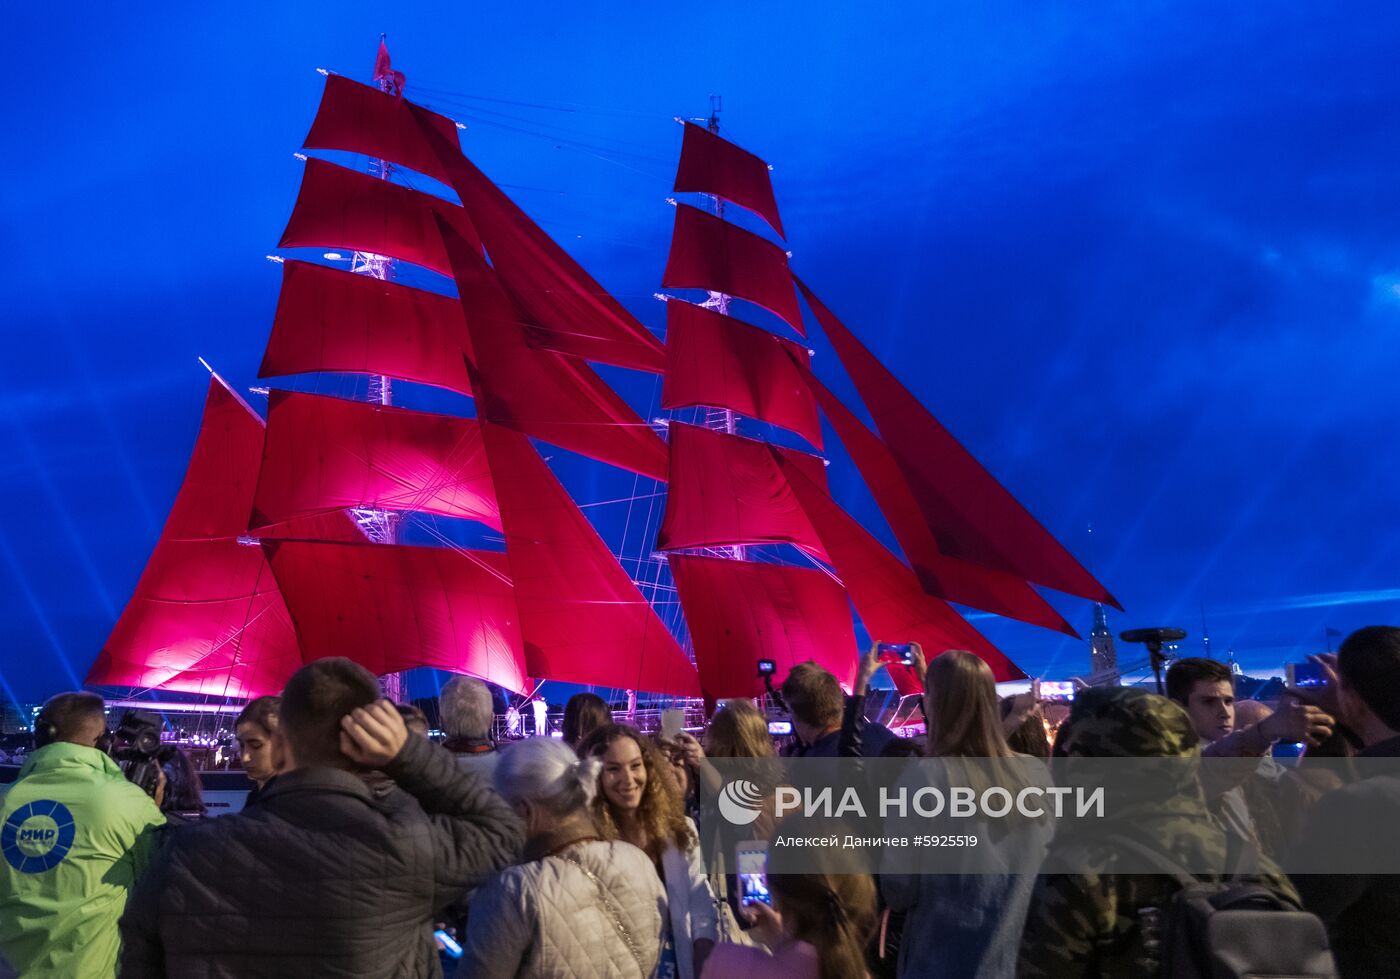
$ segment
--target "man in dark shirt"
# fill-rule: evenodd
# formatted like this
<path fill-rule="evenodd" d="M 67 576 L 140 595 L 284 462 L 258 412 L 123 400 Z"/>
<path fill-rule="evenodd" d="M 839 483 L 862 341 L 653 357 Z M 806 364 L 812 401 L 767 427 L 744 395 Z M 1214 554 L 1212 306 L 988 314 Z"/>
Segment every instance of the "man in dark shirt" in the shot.
<path fill-rule="evenodd" d="M 781 692 L 792 719 L 794 733 L 798 743 L 784 753 L 793 757 L 839 757 L 843 714 L 855 710 L 861 745 L 861 754 L 868 757 L 878 756 L 883 745 L 895 736 L 882 724 L 865 721 L 863 716 L 864 698 L 863 691 L 848 704 L 837 678 L 812 660 L 794 666 L 783 681 Z"/>
<path fill-rule="evenodd" d="M 1298 874 L 1294 879 L 1307 907 L 1327 923 L 1337 963 L 1343 979 L 1400 975 L 1400 874 Z M 1328 686 L 1330 703 L 1324 705 L 1365 745 L 1358 758 L 1400 758 L 1400 627 L 1372 626 L 1353 632 L 1342 644 L 1334 662 L 1323 660 L 1331 674 Z M 1310 813 L 1309 826 L 1299 844 L 1300 857 L 1327 853 L 1331 847 L 1391 846 L 1392 839 L 1358 839 L 1360 831 L 1344 838 L 1337 834 L 1338 826 L 1400 826 L 1400 776 L 1366 771 L 1363 761 L 1360 780 L 1324 796 Z"/>
<path fill-rule="evenodd" d="M 461 771 L 448 751 L 408 732 L 399 711 L 381 697 L 375 676 L 347 659 L 327 658 L 303 666 L 289 679 L 280 703 L 280 729 L 289 755 L 289 770 L 278 775 L 245 811 L 184 829 L 170 840 L 136 890 L 121 921 L 123 976 L 240 977 L 255 979 L 315 974 L 368 979 L 390 976 L 435 979 L 442 975 L 432 931 L 436 913 L 514 859 L 523 838 L 518 817 L 479 775 Z M 375 794 L 360 776 L 368 769 L 383 771 L 402 790 Z"/>

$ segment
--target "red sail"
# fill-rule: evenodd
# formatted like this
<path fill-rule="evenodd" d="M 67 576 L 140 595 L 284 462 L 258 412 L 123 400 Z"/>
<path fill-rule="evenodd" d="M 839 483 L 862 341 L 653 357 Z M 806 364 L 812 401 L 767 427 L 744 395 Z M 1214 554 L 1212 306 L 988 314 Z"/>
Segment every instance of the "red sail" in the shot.
<path fill-rule="evenodd" d="M 264 544 L 307 659 L 344 655 L 379 675 L 421 666 L 474 675 L 519 692 L 526 688 L 520 629 L 505 554 L 448 548 L 269 540 Z"/>
<path fill-rule="evenodd" d="M 855 677 L 855 638 L 849 602 L 842 586 L 823 571 L 779 565 L 672 554 L 668 557 L 694 647 L 702 690 L 708 698 L 759 697 L 766 691 L 756 672 L 759 659 L 773 660 L 779 679 L 795 664 L 813 659 L 849 686 Z"/>
<path fill-rule="evenodd" d="M 825 487 L 824 463 L 817 457 L 772 446 L 763 442 L 678 423 L 670 424 L 669 491 L 656 547 L 661 550 L 738 545 L 787 543 L 797 545 L 820 557 L 826 557 L 821 540 L 779 466 L 780 459 L 807 473 L 815 485 Z"/>
<path fill-rule="evenodd" d="M 358 507 L 431 513 L 483 522 L 499 530 L 500 519 L 476 420 L 301 393 L 274 390 L 270 395 L 267 434 L 254 502 L 252 524 L 255 529 L 295 518 Z"/>
<path fill-rule="evenodd" d="M 488 250 L 494 269 L 520 305 L 530 344 L 602 363 L 659 373 L 665 364 L 661 343 L 473 164 L 462 154 L 455 134 L 450 140 L 436 129 L 431 112 L 405 102 L 420 119 L 420 131 L 436 153 L 447 182 L 458 195 Z M 474 236 L 457 229 L 467 241 L 474 242 Z"/>
<path fill-rule="evenodd" d="M 952 648 L 969 650 L 989 663 L 998 682 L 1023 678 L 1024 673 L 944 601 L 924 593 L 914 573 L 834 502 L 821 485 L 810 479 L 801 469 L 782 458 L 782 468 L 823 543 L 871 638 L 888 642 L 919 642 L 928 658 Z"/>
<path fill-rule="evenodd" d="M 133 595 L 86 677 L 86 684 L 151 688 L 241 698 L 279 692 L 291 673 L 302 664 L 296 636 L 274 578 L 259 547 L 241 545 L 231 538 L 208 540 L 158 540 Z"/>
<path fill-rule="evenodd" d="M 768 166 L 763 160 L 699 126 L 687 122 L 684 126 L 684 137 L 674 188 L 676 192 L 697 192 L 721 197 L 758 214 L 781 236 L 786 237 L 774 198 Z"/>
<path fill-rule="evenodd" d="M 362 173 L 315 159 L 308 159 L 295 208 L 279 243 L 279 247 L 326 247 L 350 249 L 398 258 L 449 276 L 451 271 L 434 218 L 440 218 L 479 249 L 477 234 L 463 208 L 441 199 Z"/>
<path fill-rule="evenodd" d="M 449 181 L 433 147 L 423 135 L 421 125 L 428 125 L 444 139 L 456 144 L 458 140 L 456 125 L 451 119 L 411 105 L 402 99 L 338 75 L 330 75 L 312 127 L 303 144 L 306 148 L 336 150 L 362 154 L 406 167 L 445 183 Z"/>
<path fill-rule="evenodd" d="M 942 555 L 888 447 L 849 410 L 813 375 L 809 381 L 823 410 L 867 484 L 925 590 L 931 595 L 1079 637 L 1077 633 L 1030 585 L 1018 577 Z"/>
<path fill-rule="evenodd" d="M 241 697 L 279 690 L 285 680 L 301 663 L 296 640 L 279 592 L 259 548 L 237 544 L 237 537 L 245 532 L 263 441 L 262 421 L 217 377 L 211 379 L 200 430 L 184 480 L 160 537 L 133 594 L 86 679 L 93 685 L 138 686 Z"/>
<path fill-rule="evenodd" d="M 859 391 L 906 480 L 943 554 L 1089 599 L 1119 606 L 1105 588 L 978 462 L 799 280 L 799 286 Z"/>
<path fill-rule="evenodd" d="M 767 240 L 693 207 L 678 203 L 670 252 L 662 283 L 663 287 L 704 289 L 742 298 L 765 308 L 782 318 L 800 334 L 806 335 L 784 251 Z"/>
<path fill-rule="evenodd" d="M 797 432 L 819 449 L 822 444 L 821 424 L 806 380 L 811 355 L 804 347 L 733 318 L 687 302 L 673 300 L 668 303 L 667 365 L 662 394 L 662 407 L 670 409 L 699 405 L 723 408 Z"/>
<path fill-rule="evenodd" d="M 475 384 L 477 416 L 562 447 L 658 480 L 665 475 L 665 444 L 585 362 L 552 351 L 535 349 L 527 344 L 512 297 L 505 293 L 491 267 L 445 224 L 440 227 L 456 270 L 456 280 L 478 368 L 490 384 L 485 390 Z"/>
<path fill-rule="evenodd" d="M 529 676 L 644 691 L 692 696 L 699 694 L 697 675 L 678 644 L 525 436 L 495 424 L 482 423 L 482 433 L 504 525 L 509 563 L 519 610 Z M 473 377 L 473 383 L 482 391 L 482 377 Z"/>
<path fill-rule="evenodd" d="M 265 377 L 321 372 L 377 374 L 471 394 L 463 357 L 470 354 L 461 305 L 457 299 L 351 272 L 288 259 L 283 265 L 283 282 L 271 334 L 258 376 Z"/>

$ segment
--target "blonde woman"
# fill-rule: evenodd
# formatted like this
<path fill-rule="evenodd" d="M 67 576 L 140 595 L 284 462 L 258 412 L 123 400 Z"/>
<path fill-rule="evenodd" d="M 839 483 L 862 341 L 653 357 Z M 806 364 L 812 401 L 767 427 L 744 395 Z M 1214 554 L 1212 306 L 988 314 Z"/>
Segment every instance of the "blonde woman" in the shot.
<path fill-rule="evenodd" d="M 629 842 L 648 854 L 665 888 L 669 910 L 669 928 L 663 944 L 657 976 L 696 979 L 718 937 L 714 898 L 701 859 L 695 825 L 685 814 L 665 757 L 645 735 L 628 725 L 609 724 L 593 730 L 579 745 L 580 757 L 600 759 L 599 790 L 593 811 L 602 838 Z"/>
<path fill-rule="evenodd" d="M 901 857 L 888 858 L 879 882 L 882 895 L 892 911 L 906 913 L 897 974 L 902 979 L 941 975 L 990 979 L 1014 979 L 1019 942 L 1038 866 L 1053 830 L 1049 821 L 1022 818 L 1009 824 L 1004 820 L 969 819 L 956 832 L 979 835 L 982 845 L 966 852 L 977 866 L 969 873 L 899 874 Z M 925 681 L 925 710 L 928 721 L 927 755 L 945 760 L 936 776 L 943 781 L 955 778 L 979 791 L 995 783 L 1016 792 L 1033 779 L 1048 785 L 1048 773 L 1039 762 L 1014 753 L 1006 742 L 993 674 L 985 662 L 970 652 L 950 649 L 925 666 L 921 652 L 916 647 L 914 669 Z"/>

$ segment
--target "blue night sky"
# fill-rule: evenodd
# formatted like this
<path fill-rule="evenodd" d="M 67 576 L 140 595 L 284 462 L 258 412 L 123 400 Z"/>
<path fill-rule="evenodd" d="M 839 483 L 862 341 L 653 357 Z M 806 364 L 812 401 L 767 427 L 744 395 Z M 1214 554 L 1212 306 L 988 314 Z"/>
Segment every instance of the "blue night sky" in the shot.
<path fill-rule="evenodd" d="M 0 672 L 9 695 L 31 701 L 80 681 L 133 587 L 182 477 L 207 382 L 201 354 L 239 390 L 254 383 L 280 280 L 269 262 L 301 180 L 297 151 L 321 94 L 320 65 L 366 81 L 381 30 L 414 98 L 466 123 L 464 149 L 650 327 L 662 324 L 657 289 L 671 230 L 667 197 L 681 133 L 670 117 L 706 115 L 712 91 L 724 94 L 723 132 L 770 162 L 795 268 L 958 437 L 1124 602 L 1111 626 L 1180 624 L 1198 650 L 1203 605 L 1214 650 L 1263 671 L 1322 647 L 1325 631 L 1400 620 L 1400 532 L 1395 519 L 1400 348 L 1400 14 L 1394 4 L 889 4 L 755 3 L 422 5 L 287 3 L 168 7 L 91 5 L 86 13 L 28 4 L 10 10 L 4 183 L 0 183 L 9 371 L 0 393 L 6 519 L 0 531 Z M 979 615 L 977 623 L 1032 675 L 1085 671 L 1088 644 Z M 612 499 L 632 482 L 555 458 L 580 501 Z M 837 450 L 832 490 L 880 534 L 884 526 Z M 828 346 L 816 341 L 818 374 L 850 393 Z M 1052 594 L 1055 604 L 1087 635 L 1091 605 Z M 643 411 L 653 385 L 632 378 L 621 390 Z M 589 510 L 615 543 L 616 508 Z"/>

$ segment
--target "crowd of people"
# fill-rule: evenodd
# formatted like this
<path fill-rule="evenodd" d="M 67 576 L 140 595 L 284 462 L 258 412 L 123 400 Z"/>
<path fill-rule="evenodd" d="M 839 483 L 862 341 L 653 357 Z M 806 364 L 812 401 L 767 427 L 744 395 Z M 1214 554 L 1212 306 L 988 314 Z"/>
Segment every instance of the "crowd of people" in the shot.
<path fill-rule="evenodd" d="M 652 737 L 614 717 L 606 701 L 579 693 L 565 707 L 561 734 L 494 744 L 492 693 L 476 678 L 454 677 L 440 693 L 441 744 L 432 740 L 422 711 L 383 700 L 376 677 L 345 658 L 314 661 L 295 673 L 279 696 L 253 699 L 235 721 L 240 760 L 253 786 L 241 813 L 202 819 L 197 772 L 171 757 L 148 792 L 105 749 L 104 701 L 83 691 L 56 695 L 42 707 L 22 772 L 0 801 L 0 956 L 19 977 L 436 977 L 622 977 L 696 979 L 749 975 L 810 979 L 1246 975 L 1249 956 L 1287 958 L 1277 976 L 1400 977 L 1400 875 L 1346 873 L 1287 876 L 1278 868 L 1291 847 L 1310 846 L 1353 813 L 1389 813 L 1400 826 L 1400 779 L 1386 774 L 1333 786 L 1302 778 L 1270 756 L 1275 744 L 1301 742 L 1317 756 L 1393 757 L 1400 753 L 1400 627 L 1369 627 L 1349 635 L 1336 655 L 1316 658 L 1326 682 L 1287 693 L 1276 707 L 1236 702 L 1230 669 L 1210 659 L 1173 662 L 1163 697 L 1132 686 L 1083 689 L 1052 736 L 1034 696 L 998 699 L 990 668 L 975 655 L 951 649 L 926 662 L 915 646 L 912 669 L 924 686 L 925 737 L 908 740 L 865 718 L 865 696 L 881 661 L 874 649 L 860 659 L 851 693 L 816 663 L 794 665 L 780 686 L 794 735 L 779 746 L 751 700 L 724 701 L 701 732 Z M 892 853 L 875 872 L 774 873 L 764 881 L 769 900 L 750 900 L 730 854 L 701 847 L 697 817 L 703 788 L 717 789 L 719 759 L 770 759 L 781 753 L 798 757 L 981 759 L 995 771 L 1031 757 L 1160 759 L 1206 757 L 1258 759 L 1227 780 L 1195 774 L 1153 779 L 1091 834 L 1035 820 L 1011 839 L 986 826 L 1006 869 L 916 875 Z M 1246 884 L 1256 921 L 1240 934 L 1223 925 L 1189 947 L 1181 938 L 1185 893 Z M 1159 873 L 1124 872 L 1108 835 L 1152 840 L 1164 864 Z M 1221 864 L 1241 846 L 1256 856 L 1243 873 L 1215 877 L 1174 872 L 1173 865 Z M 752 832 L 763 840 L 782 828 L 771 805 L 759 813 Z M 1269 929 L 1268 909 L 1287 914 L 1288 936 Z M 1027 854 L 1046 861 L 1039 874 L 1022 872 Z M 1210 964 L 1212 942 L 1231 946 Z"/>

